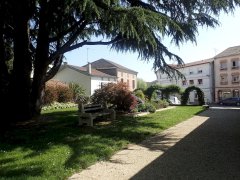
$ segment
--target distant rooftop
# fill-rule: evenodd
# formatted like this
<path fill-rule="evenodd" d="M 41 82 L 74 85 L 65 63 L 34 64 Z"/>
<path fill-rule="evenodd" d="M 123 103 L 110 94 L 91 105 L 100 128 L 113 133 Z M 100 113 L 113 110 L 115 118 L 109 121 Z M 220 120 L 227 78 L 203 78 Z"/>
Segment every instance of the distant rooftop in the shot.
<path fill-rule="evenodd" d="M 171 66 L 177 68 L 181 68 L 193 66 L 198 65 L 204 64 L 208 63 L 213 62 L 214 59 L 212 58 L 209 59 L 201 60 L 193 62 L 187 63 L 186 63 L 183 65 L 177 65 L 173 64 L 169 66 Z"/>
<path fill-rule="evenodd" d="M 97 69 L 105 69 L 116 68 L 132 72 L 133 73 L 137 74 L 137 72 L 128 68 L 125 67 L 114 62 L 104 59 L 100 59 L 92 62 L 91 63 L 92 68 Z M 87 67 L 87 65 L 82 66 L 85 67 Z"/>
<path fill-rule="evenodd" d="M 240 53 L 240 46 L 233 46 L 235 47 L 230 47 L 225 50 L 214 57 L 215 58 L 227 57 L 228 56 L 239 55 Z"/>
<path fill-rule="evenodd" d="M 108 74 L 102 72 L 92 68 L 91 72 L 91 76 L 106 77 L 114 77 L 115 79 L 115 76 L 112 76 Z M 67 65 L 68 67 L 72 69 L 77 71 L 86 75 L 89 75 L 87 71 L 87 67 L 82 67 L 71 65 Z"/>

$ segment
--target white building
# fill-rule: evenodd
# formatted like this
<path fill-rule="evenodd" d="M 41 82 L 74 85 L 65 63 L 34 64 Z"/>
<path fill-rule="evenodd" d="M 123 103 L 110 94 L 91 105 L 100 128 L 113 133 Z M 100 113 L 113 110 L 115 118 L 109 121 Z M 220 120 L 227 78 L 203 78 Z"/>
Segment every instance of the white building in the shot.
<path fill-rule="evenodd" d="M 155 72 L 156 74 L 158 83 L 164 86 L 168 85 L 173 84 L 177 85 L 182 88 L 185 89 L 190 86 L 195 86 L 200 88 L 204 93 L 205 102 L 209 102 L 210 103 L 214 101 L 214 88 L 213 84 L 214 79 L 213 72 L 213 59 L 205 59 L 207 60 L 203 60 L 190 63 L 186 63 L 185 65 L 180 67 L 176 67 L 180 72 L 184 74 L 186 80 L 180 79 L 176 80 L 174 79 L 170 79 L 167 75 L 160 72 L 159 70 Z M 194 104 L 197 100 L 197 93 L 193 91 L 193 92 L 190 93 L 189 98 L 189 102 Z"/>
<path fill-rule="evenodd" d="M 111 82 L 115 83 L 117 82 L 117 78 L 116 76 L 112 76 L 110 75 L 91 68 L 91 64 L 87 64 L 89 65 L 86 67 L 81 67 L 70 65 L 69 66 L 66 62 L 60 69 L 58 72 L 52 79 L 62 81 L 60 82 L 69 83 L 76 83 L 83 87 L 85 90 L 86 95 L 89 96 L 93 94 L 95 90 L 101 88 L 102 84 Z"/>

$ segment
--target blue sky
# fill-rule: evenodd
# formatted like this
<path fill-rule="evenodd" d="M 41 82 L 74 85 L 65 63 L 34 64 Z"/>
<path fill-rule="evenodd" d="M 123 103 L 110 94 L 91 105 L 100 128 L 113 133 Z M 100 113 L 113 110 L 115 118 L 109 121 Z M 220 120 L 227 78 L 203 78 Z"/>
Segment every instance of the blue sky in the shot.
<path fill-rule="evenodd" d="M 190 42 L 182 44 L 180 47 L 176 47 L 174 44 L 170 44 L 167 40 L 164 41 L 169 50 L 178 55 L 183 59 L 185 63 L 211 58 L 224 50 L 229 47 L 236 46 L 240 45 L 240 8 L 237 8 L 234 15 L 230 14 L 222 14 L 219 16 L 220 26 L 216 27 L 215 29 L 211 28 L 199 28 L 199 34 L 197 37 L 197 44 L 193 44 Z M 153 64 L 152 59 L 148 62 L 142 61 L 138 58 L 138 54 L 130 53 L 118 53 L 107 46 L 86 46 L 73 51 L 69 52 L 65 54 L 66 60 L 69 64 L 80 66 L 84 65 L 88 62 L 92 62 L 101 58 L 103 58 L 115 62 L 138 72 L 138 77 L 148 82 L 156 80 L 155 74 L 152 68 Z"/>

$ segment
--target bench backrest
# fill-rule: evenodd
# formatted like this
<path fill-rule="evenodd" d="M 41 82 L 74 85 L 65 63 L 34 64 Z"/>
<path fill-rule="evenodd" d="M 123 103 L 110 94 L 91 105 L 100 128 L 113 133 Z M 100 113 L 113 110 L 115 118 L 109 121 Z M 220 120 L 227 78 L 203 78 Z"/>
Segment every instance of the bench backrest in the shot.
<path fill-rule="evenodd" d="M 105 109 L 104 108 L 101 104 L 90 104 L 82 105 L 84 104 L 79 104 L 79 111 L 82 113 L 90 113 L 99 112 Z"/>

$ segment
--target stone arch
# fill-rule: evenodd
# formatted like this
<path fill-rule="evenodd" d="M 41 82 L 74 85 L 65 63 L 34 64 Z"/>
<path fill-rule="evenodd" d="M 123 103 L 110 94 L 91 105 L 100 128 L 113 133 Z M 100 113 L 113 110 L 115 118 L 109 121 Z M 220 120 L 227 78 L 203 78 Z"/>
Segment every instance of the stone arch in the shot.
<path fill-rule="evenodd" d="M 184 92 L 181 97 L 181 103 L 182 105 L 186 105 L 188 101 L 190 92 L 194 90 L 196 90 L 198 97 L 199 106 L 200 105 L 204 105 L 205 103 L 204 98 L 204 94 L 202 90 L 198 87 L 194 86 L 189 86 L 191 87 L 186 88 Z"/>

